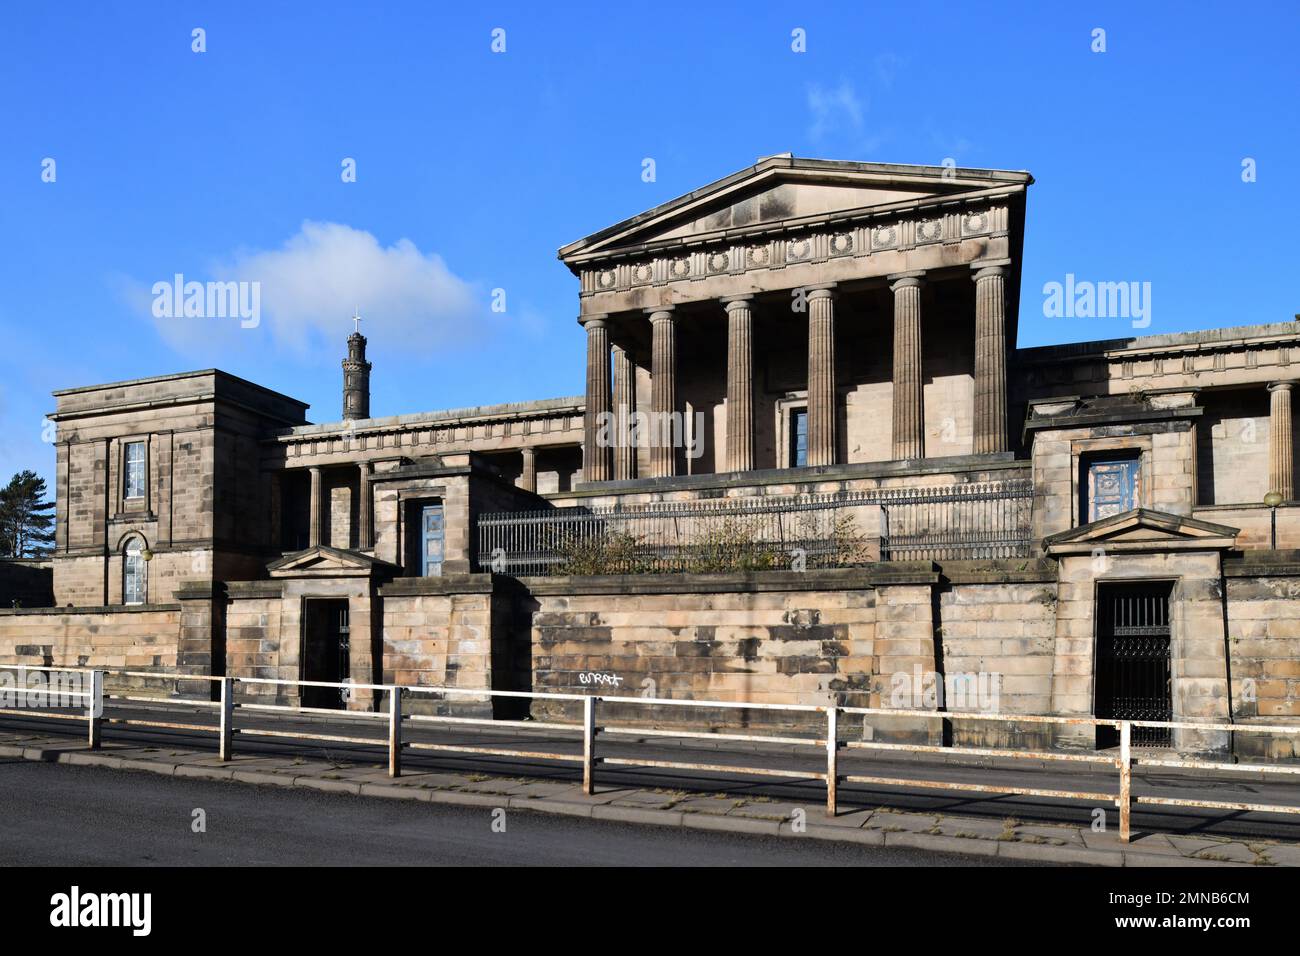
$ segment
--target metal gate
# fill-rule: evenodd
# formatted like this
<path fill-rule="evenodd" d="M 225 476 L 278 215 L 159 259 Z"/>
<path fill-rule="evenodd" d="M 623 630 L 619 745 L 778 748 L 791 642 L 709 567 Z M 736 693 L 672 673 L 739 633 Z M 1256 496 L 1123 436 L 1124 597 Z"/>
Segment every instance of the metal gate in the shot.
<path fill-rule="evenodd" d="M 1102 585 L 1098 594 L 1097 650 L 1095 668 L 1095 715 L 1100 718 L 1164 721 L 1172 720 L 1170 600 L 1171 585 L 1145 583 L 1132 585 Z M 1143 746 L 1171 746 L 1170 728 L 1136 728 L 1132 730 L 1132 743 Z M 1110 742 L 1099 727 L 1099 746 Z"/>

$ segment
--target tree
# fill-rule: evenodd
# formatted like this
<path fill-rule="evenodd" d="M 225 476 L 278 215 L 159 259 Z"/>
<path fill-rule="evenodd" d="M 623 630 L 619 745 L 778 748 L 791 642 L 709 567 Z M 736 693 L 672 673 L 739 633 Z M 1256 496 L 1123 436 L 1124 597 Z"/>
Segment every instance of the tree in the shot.
<path fill-rule="evenodd" d="M 30 470 L 25 470 L 14 475 L 8 484 L 0 490 L 0 556 L 17 558 L 42 556 L 51 552 L 54 539 L 54 503 L 45 499 L 47 492 L 45 480 Z"/>

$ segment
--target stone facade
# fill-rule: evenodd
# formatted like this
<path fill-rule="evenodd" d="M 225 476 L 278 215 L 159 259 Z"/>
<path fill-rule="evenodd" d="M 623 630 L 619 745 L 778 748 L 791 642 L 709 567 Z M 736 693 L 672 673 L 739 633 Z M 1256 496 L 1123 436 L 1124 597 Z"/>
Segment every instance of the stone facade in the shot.
<path fill-rule="evenodd" d="M 56 392 L 57 538 L 52 564 L 53 608 L 0 610 L 0 662 L 127 667 L 293 681 L 312 678 L 323 639 L 352 683 L 641 695 L 807 705 L 844 704 L 936 713 L 866 719 L 863 731 L 887 739 L 1023 746 L 1097 746 L 1095 733 L 941 716 L 966 709 L 1089 716 L 1100 708 L 1103 597 L 1140 583 L 1166 594 L 1170 713 L 1228 728 L 1175 734 L 1174 747 L 1291 758 L 1294 744 L 1248 730 L 1251 723 L 1299 718 L 1300 504 L 1295 501 L 1294 381 L 1300 378 L 1300 326 L 1295 322 L 1018 350 L 1015 346 L 1028 173 L 803 160 L 779 155 L 560 249 L 560 258 L 578 279 L 585 396 L 372 418 L 364 337 L 349 337 L 340 420 L 309 425 L 303 403 L 214 369 Z M 861 493 L 881 495 L 1021 480 L 1033 489 L 1029 542 L 1019 558 L 893 560 L 879 545 L 884 523 L 878 497 L 851 509 L 868 551 L 858 568 L 718 574 L 514 578 L 479 548 L 478 519 L 486 514 Z M 610 421 L 620 439 L 645 413 L 676 420 L 678 440 L 604 441 Z M 518 705 L 431 696 L 418 708 L 518 716 Z M 808 718 L 761 710 L 714 713 L 717 723 L 794 726 Z M 251 697 L 304 704 L 297 688 L 246 684 Z M 613 717 L 671 723 L 681 713 L 625 705 Z M 335 706 L 377 707 L 377 694 L 357 691 Z"/>

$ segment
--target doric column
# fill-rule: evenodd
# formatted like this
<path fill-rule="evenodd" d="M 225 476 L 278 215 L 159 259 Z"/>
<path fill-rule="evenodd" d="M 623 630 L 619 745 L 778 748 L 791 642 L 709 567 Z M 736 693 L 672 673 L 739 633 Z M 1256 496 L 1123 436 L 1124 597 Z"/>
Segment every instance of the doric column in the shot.
<path fill-rule="evenodd" d="M 836 455 L 836 400 L 834 326 L 834 293 L 831 287 L 809 289 L 807 296 L 809 311 L 808 433 L 807 465 L 821 466 L 834 464 Z"/>
<path fill-rule="evenodd" d="M 670 309 L 648 310 L 652 328 L 652 411 L 654 419 L 651 440 L 651 477 L 667 477 L 675 474 L 676 456 L 672 438 L 675 431 L 672 425 L 676 405 L 675 317 Z"/>
<path fill-rule="evenodd" d="M 921 308 L 920 297 L 923 280 L 918 272 L 891 276 L 894 298 L 893 383 L 893 441 L 892 458 L 898 460 L 923 458 L 925 454 L 921 333 Z"/>
<path fill-rule="evenodd" d="M 724 303 L 728 318 L 726 449 L 726 471 L 748 471 L 754 469 L 753 360 L 752 337 L 752 296 L 728 298 Z"/>
<path fill-rule="evenodd" d="M 976 286 L 976 316 L 974 374 L 974 450 L 976 454 L 1003 452 L 1007 450 L 1005 300 L 1004 285 L 1005 268 L 1001 265 L 977 267 L 973 276 Z"/>
<path fill-rule="evenodd" d="M 610 476 L 609 463 L 610 459 L 609 448 L 602 440 L 609 432 L 610 392 L 610 356 L 608 330 L 603 317 L 592 316 L 582 320 L 587 336 L 586 400 L 584 420 L 584 481 L 607 481 Z"/>
<path fill-rule="evenodd" d="M 1277 492 L 1284 501 L 1293 501 L 1295 496 L 1293 468 L 1294 462 L 1292 415 L 1292 392 L 1293 382 L 1284 381 L 1269 384 L 1270 401 L 1269 490 Z"/>
<path fill-rule="evenodd" d="M 308 547 L 318 547 L 322 542 L 322 489 L 321 470 L 318 466 L 309 468 L 310 478 L 309 542 Z"/>
<path fill-rule="evenodd" d="M 611 348 L 613 352 L 613 400 L 617 432 L 613 452 L 613 477 L 617 480 L 628 480 L 636 477 L 636 447 L 630 432 L 630 428 L 635 407 L 635 369 L 630 356 L 625 348 L 615 345 Z"/>
<path fill-rule="evenodd" d="M 534 447 L 525 446 L 521 448 L 522 466 L 518 486 L 524 490 L 536 493 L 536 451 Z"/>
<path fill-rule="evenodd" d="M 373 491 L 371 483 L 371 477 L 373 473 L 373 464 L 368 461 L 360 463 L 359 491 L 358 548 L 362 550 L 371 550 L 374 546 L 374 510 Z"/>

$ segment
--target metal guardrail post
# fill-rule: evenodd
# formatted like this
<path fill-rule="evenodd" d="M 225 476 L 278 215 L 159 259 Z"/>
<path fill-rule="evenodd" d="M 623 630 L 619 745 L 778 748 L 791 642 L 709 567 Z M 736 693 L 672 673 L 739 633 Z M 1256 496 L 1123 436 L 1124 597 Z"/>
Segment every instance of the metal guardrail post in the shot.
<path fill-rule="evenodd" d="M 401 699 L 401 687 L 392 685 L 389 690 L 389 776 L 395 778 L 400 776 L 401 770 L 401 752 L 402 748 L 401 729 L 402 710 Z"/>
<path fill-rule="evenodd" d="M 219 760 L 228 761 L 232 758 L 233 746 L 233 679 L 229 677 L 223 677 L 220 682 L 219 737 Z"/>
<path fill-rule="evenodd" d="M 1127 844 L 1130 839 L 1131 801 L 1131 726 L 1129 721 L 1122 721 L 1120 729 L 1120 756 L 1119 763 L 1120 779 L 1118 803 L 1119 807 L 1120 841 Z"/>
<path fill-rule="evenodd" d="M 586 696 L 583 701 L 583 793 L 590 796 L 593 792 L 594 760 L 594 743 L 596 732 L 595 718 L 597 697 L 593 696 Z"/>
<path fill-rule="evenodd" d="M 87 698 L 88 740 L 89 749 L 99 749 L 101 742 L 101 722 L 104 702 L 103 685 L 104 672 L 97 670 L 91 670 L 90 675 L 89 697 Z"/>
<path fill-rule="evenodd" d="M 834 817 L 837 813 L 838 765 L 838 708 L 832 704 L 827 711 L 827 737 L 826 741 L 827 763 L 827 816 Z"/>

